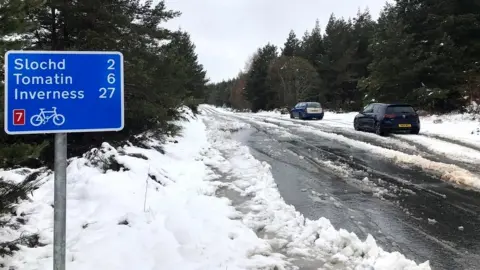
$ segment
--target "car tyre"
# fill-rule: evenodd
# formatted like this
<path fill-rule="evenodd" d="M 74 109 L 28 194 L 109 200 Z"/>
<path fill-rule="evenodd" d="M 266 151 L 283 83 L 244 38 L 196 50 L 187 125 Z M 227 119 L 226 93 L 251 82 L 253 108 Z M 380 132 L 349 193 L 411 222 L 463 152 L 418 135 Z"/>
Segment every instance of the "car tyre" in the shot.
<path fill-rule="evenodd" d="M 385 131 L 382 128 L 379 122 L 376 122 L 375 125 L 375 132 L 376 134 L 381 136 L 385 136 L 387 135 Z"/>
<path fill-rule="evenodd" d="M 418 129 L 412 129 L 410 132 L 411 134 L 418 135 L 420 130 Z"/>
<path fill-rule="evenodd" d="M 290 118 L 293 119 L 294 119 L 293 113 L 290 112 Z"/>
<path fill-rule="evenodd" d="M 354 120 L 354 125 L 353 123 L 354 128 L 356 131 L 360 131 L 360 129 L 358 125 L 358 121 L 356 120 Z"/>

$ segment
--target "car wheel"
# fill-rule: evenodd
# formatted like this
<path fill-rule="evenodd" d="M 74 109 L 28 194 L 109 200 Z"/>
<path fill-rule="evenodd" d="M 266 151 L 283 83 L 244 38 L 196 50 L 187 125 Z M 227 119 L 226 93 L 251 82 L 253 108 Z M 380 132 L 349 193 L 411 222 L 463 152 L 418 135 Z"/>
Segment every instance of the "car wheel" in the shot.
<path fill-rule="evenodd" d="M 375 132 L 377 135 L 384 136 L 386 135 L 386 133 L 382 128 L 379 122 L 376 122 L 375 125 Z"/>
<path fill-rule="evenodd" d="M 294 118 L 293 113 L 290 112 L 290 118 L 293 119 Z"/>
<path fill-rule="evenodd" d="M 305 120 L 305 116 L 303 112 L 300 112 L 299 115 L 299 119 L 304 120 Z"/>
<path fill-rule="evenodd" d="M 356 131 L 360 131 L 360 129 L 358 125 L 358 121 L 356 120 L 354 120 L 354 128 Z"/>
<path fill-rule="evenodd" d="M 409 132 L 412 134 L 418 135 L 420 130 L 418 129 L 413 129 Z"/>

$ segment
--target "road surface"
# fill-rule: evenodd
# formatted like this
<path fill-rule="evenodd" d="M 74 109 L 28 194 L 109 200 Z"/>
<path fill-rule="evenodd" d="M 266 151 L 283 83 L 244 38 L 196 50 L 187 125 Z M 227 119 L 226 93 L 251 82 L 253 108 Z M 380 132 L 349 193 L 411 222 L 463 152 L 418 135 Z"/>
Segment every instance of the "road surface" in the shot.
<path fill-rule="evenodd" d="M 394 135 L 384 138 L 373 134 L 354 131 L 350 123 L 340 120 L 304 121 L 277 116 L 265 116 L 254 114 L 233 114 L 206 108 L 204 112 L 221 121 L 242 121 L 250 124 L 251 128 L 237 132 L 235 138 L 248 145 L 256 158 L 272 165 L 272 172 L 284 200 L 310 219 L 328 218 L 336 228 L 342 228 L 355 233 L 363 240 L 370 233 L 382 248 L 390 252 L 398 251 L 419 263 L 429 260 L 433 269 L 478 269 L 480 262 L 480 192 L 442 180 L 438 173 L 423 166 L 410 166 L 379 154 L 378 148 L 403 153 L 406 157 L 417 156 L 447 166 L 451 164 L 480 178 L 480 168 L 475 161 L 434 151 L 428 145 L 429 140 L 440 140 L 466 148 L 480 156 L 480 146 L 443 138 L 419 135 L 418 140 L 410 138 L 417 135 Z M 376 146 L 375 151 L 363 146 L 362 142 Z"/>

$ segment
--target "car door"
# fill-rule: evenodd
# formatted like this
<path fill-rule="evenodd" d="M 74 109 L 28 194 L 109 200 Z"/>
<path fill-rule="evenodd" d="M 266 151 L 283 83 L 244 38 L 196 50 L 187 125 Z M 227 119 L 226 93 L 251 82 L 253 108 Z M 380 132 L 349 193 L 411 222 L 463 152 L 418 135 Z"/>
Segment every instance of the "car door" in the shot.
<path fill-rule="evenodd" d="M 302 103 L 297 103 L 293 109 L 292 110 L 292 115 L 295 117 L 299 117 L 299 110 L 301 106 Z"/>
<path fill-rule="evenodd" d="M 296 115 L 296 109 L 298 106 L 298 102 L 296 105 L 291 108 L 290 112 L 294 118 Z"/>
<path fill-rule="evenodd" d="M 381 107 L 381 105 L 379 104 L 373 104 L 372 108 L 370 109 L 372 110 L 367 113 L 367 121 L 366 125 L 368 126 L 367 128 L 373 131 L 375 130 L 375 126 L 377 122 L 377 114 Z"/>
<path fill-rule="evenodd" d="M 375 126 L 379 118 L 379 114 L 381 114 L 382 109 L 382 105 L 380 104 L 373 104 L 372 112 L 368 114 L 368 128 L 372 130 L 375 130 Z"/>
<path fill-rule="evenodd" d="M 301 115 L 305 112 L 306 106 L 307 104 L 305 102 L 301 102 L 303 103 L 300 103 L 298 109 L 297 108 L 297 112 L 298 110 L 297 115 L 299 118 L 303 116 Z"/>
<path fill-rule="evenodd" d="M 371 114 L 373 113 L 373 104 L 369 104 L 359 113 L 359 117 L 357 119 L 359 126 L 362 129 L 370 129 L 369 123 L 372 122 L 368 119 L 371 118 Z"/>

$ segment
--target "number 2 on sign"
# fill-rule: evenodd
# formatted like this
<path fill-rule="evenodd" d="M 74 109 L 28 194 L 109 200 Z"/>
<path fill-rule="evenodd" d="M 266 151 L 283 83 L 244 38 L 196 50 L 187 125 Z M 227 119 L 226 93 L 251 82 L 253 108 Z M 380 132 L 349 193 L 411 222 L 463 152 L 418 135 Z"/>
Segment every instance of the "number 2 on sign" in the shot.
<path fill-rule="evenodd" d="M 100 94 L 99 98 L 105 99 L 106 98 L 112 98 L 114 94 L 115 90 L 115 88 L 113 87 L 109 87 L 107 88 L 103 87 L 99 89 L 99 90 L 101 94 Z M 108 93 L 108 97 L 107 95 Z"/>
<path fill-rule="evenodd" d="M 114 70 L 115 68 L 114 69 L 115 61 L 113 59 L 109 59 L 107 62 L 110 66 L 106 69 L 110 70 Z"/>

